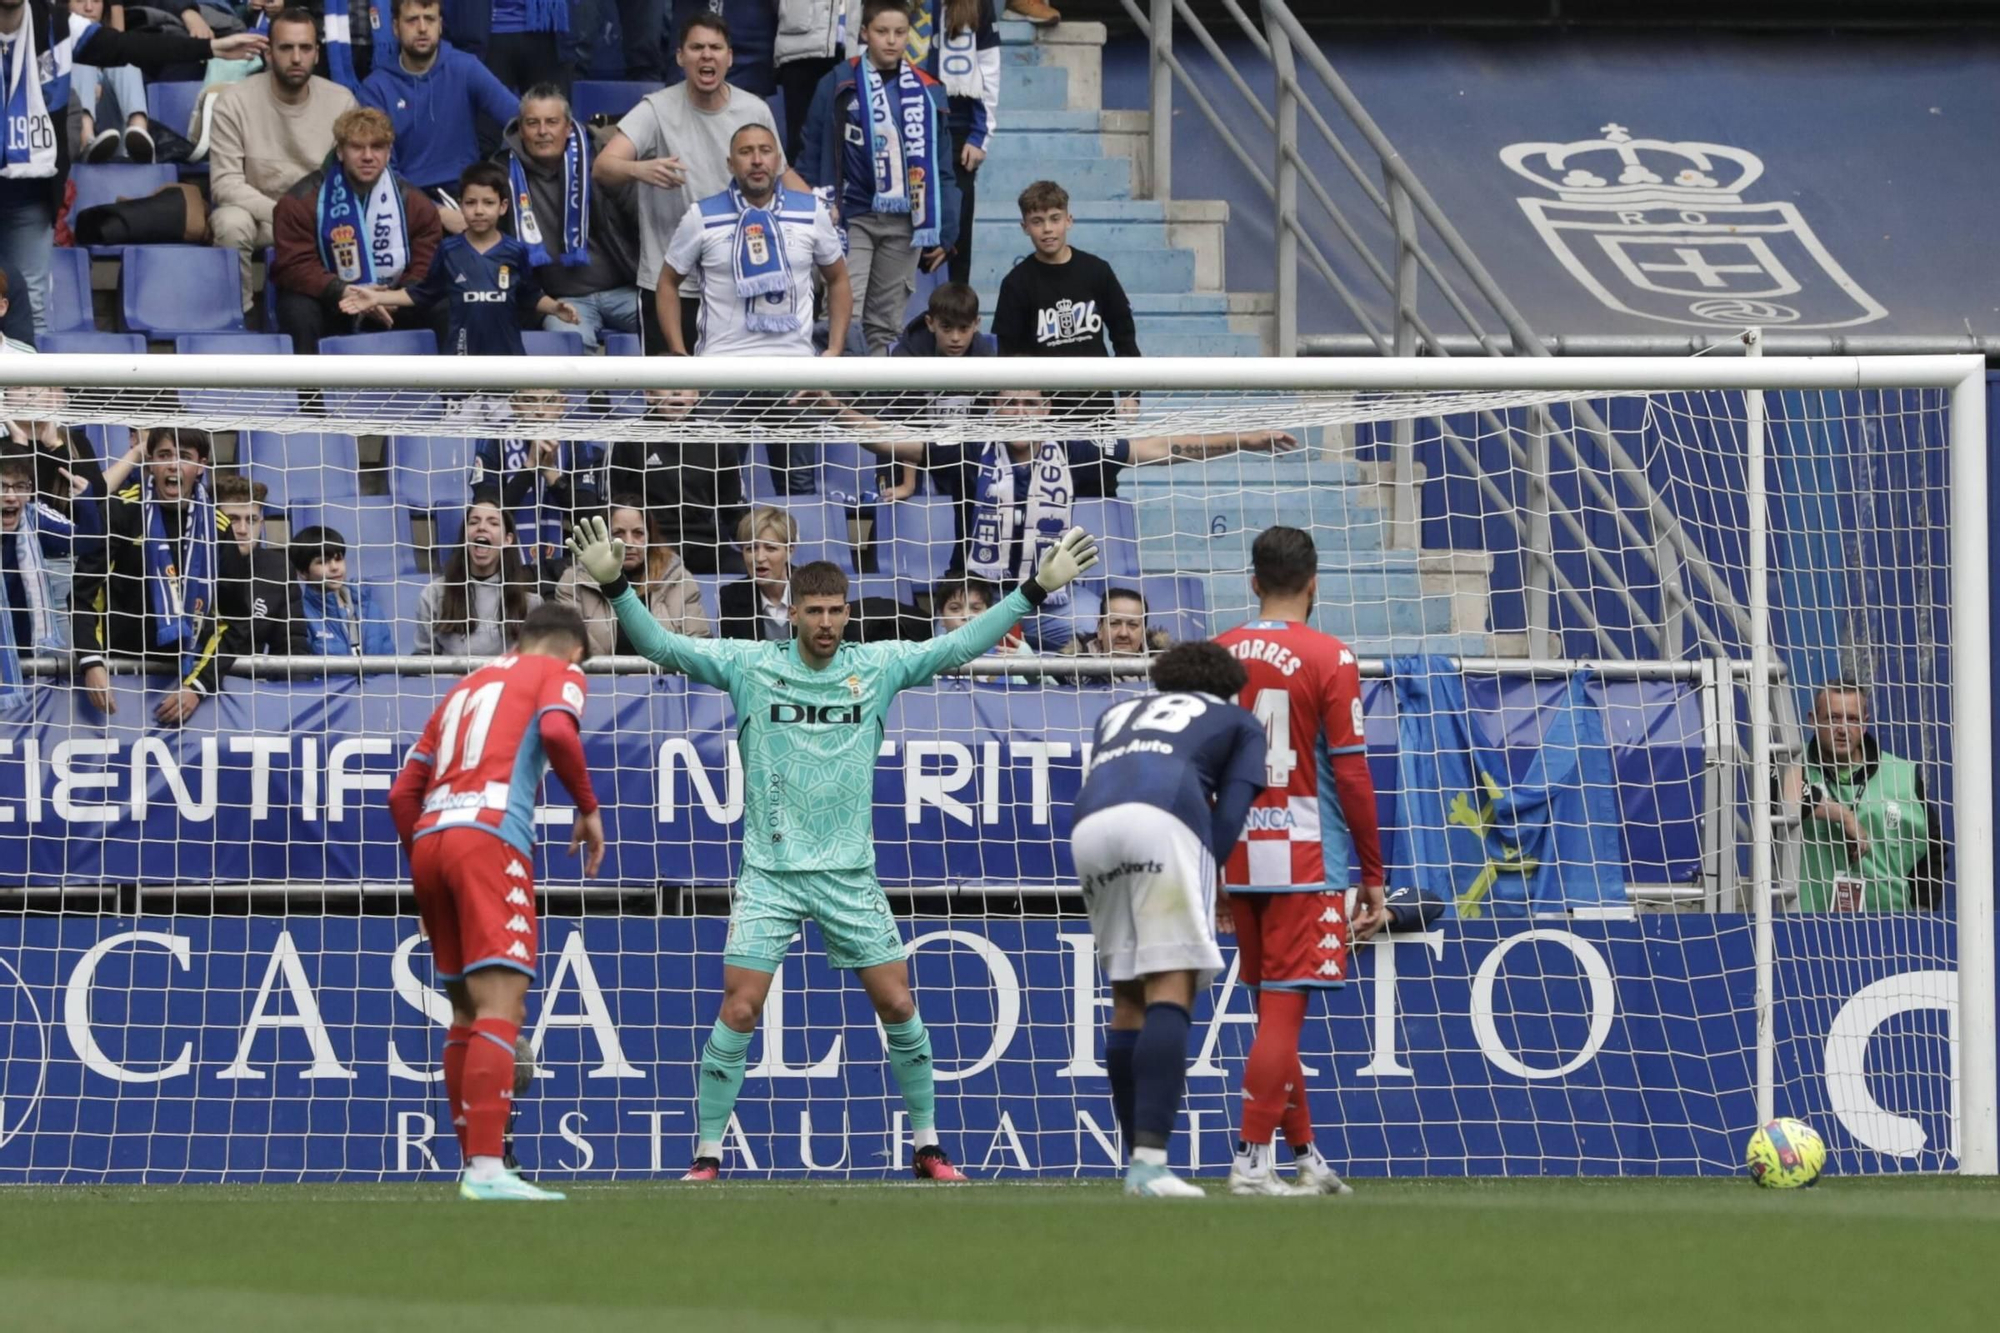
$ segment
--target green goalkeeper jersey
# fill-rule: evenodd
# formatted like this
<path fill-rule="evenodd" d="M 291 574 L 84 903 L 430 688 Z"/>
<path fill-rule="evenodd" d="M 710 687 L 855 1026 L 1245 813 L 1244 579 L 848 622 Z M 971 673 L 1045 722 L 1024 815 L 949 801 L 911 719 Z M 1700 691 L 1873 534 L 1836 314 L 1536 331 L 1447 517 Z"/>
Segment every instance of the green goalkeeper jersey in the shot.
<path fill-rule="evenodd" d="M 726 691 L 734 704 L 745 780 L 744 865 L 767 871 L 875 869 L 872 814 L 875 769 L 889 707 L 896 694 L 988 653 L 1033 607 L 1018 589 L 980 616 L 948 635 L 924 643 L 842 644 L 828 665 L 816 671 L 802 660 L 796 642 L 695 639 L 665 631 L 629 588 L 612 602 L 624 633 L 639 653 L 661 666 Z"/>

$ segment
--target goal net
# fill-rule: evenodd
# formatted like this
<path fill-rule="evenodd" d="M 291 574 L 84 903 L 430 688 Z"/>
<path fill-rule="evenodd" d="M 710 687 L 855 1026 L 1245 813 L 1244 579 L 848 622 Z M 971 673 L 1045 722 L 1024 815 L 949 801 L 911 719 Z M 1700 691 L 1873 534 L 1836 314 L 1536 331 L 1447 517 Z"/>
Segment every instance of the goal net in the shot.
<path fill-rule="evenodd" d="M 558 787 L 538 812 L 541 963 L 528 1014 L 536 1077 L 517 1103 L 518 1152 L 532 1174 L 627 1179 L 676 1174 L 693 1150 L 696 1061 L 716 1008 L 745 787 L 728 699 L 636 659 L 561 547 L 576 515 L 609 514 L 657 619 L 680 633 L 784 637 L 786 570 L 827 559 L 849 575 L 854 638 L 882 644 L 943 634 L 1020 577 L 1020 534 L 1080 523 L 1102 540 L 1103 565 L 991 655 L 901 697 L 885 720 L 873 795 L 878 858 L 934 1047 L 944 1143 L 974 1176 L 1102 1176 L 1121 1160 L 1101 1051 L 1109 1003 L 1075 887 L 1067 835 L 1096 717 L 1142 690 L 1151 654 L 1255 619 L 1250 543 L 1274 523 L 1306 529 L 1319 551 L 1316 625 L 1361 661 L 1369 751 L 1399 928 L 1356 949 L 1344 986 L 1314 999 L 1303 1080 L 1322 1151 L 1353 1174 L 1729 1174 L 1762 1118 L 1799 1115 L 1826 1137 L 1834 1172 L 1996 1170 L 1984 390 L 1977 358 L 1050 363 L 31 356 L 0 358 L 0 396 L 20 442 L 0 472 L 6 611 L 0 659 L 0 1182 L 442 1180 L 459 1167 L 437 1067 L 447 1008 L 421 937 L 382 793 L 438 700 L 539 597 L 578 600 L 594 630 L 585 744 L 612 847 L 594 879 L 563 851 L 573 814 Z M 908 1170 L 908 1129 L 870 1006 L 809 926 L 777 975 L 727 1142 L 729 1171 L 843 1180 Z M 1176 1164 L 1200 1174 L 1227 1166 L 1255 1006 L 1232 964 L 1201 1002 Z"/>

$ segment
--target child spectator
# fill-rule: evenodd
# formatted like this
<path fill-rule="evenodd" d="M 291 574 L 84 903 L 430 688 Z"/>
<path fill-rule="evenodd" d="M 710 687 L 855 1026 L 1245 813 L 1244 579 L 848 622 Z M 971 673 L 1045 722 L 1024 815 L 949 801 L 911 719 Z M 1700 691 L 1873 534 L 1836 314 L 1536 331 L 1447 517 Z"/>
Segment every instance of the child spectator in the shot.
<path fill-rule="evenodd" d="M 550 438 L 512 438 L 483 439 L 476 448 L 471 479 L 473 488 L 498 486 L 503 502 L 513 510 L 517 533 L 522 534 L 522 561 L 539 581 L 552 582 L 565 567 L 565 544 L 576 513 L 602 505 L 601 487 L 602 453 L 597 445 Z M 534 433 L 538 424 L 559 418 L 564 408 L 564 394 L 551 390 L 521 390 L 510 398 L 514 416 L 524 434 Z"/>
<path fill-rule="evenodd" d="M 1002 356 L 1104 357 L 1107 333 L 1112 351 L 1119 357 L 1140 356 L 1130 302 L 1111 266 L 1099 257 L 1071 246 L 1067 240 L 1073 224 L 1067 192 L 1055 182 L 1037 181 L 1023 190 L 1018 199 L 1023 229 L 1035 247 L 1031 256 L 1016 264 L 1003 280 L 996 305 L 993 330 Z"/>
<path fill-rule="evenodd" d="M 461 235 L 446 237 L 423 279 L 407 287 L 348 286 L 338 304 L 343 314 L 356 316 L 399 307 L 432 307 L 448 302 L 445 353 L 461 355 L 525 355 L 521 331 L 524 318 L 552 316 L 574 325 L 579 318 L 570 304 L 544 295 L 535 277 L 528 249 L 520 239 L 503 234 L 498 228 L 508 209 L 509 185 L 505 170 L 494 162 L 476 162 L 465 168 L 459 180 L 459 203 L 466 227 Z"/>
<path fill-rule="evenodd" d="M 284 551 L 264 543 L 266 484 L 252 481 L 237 473 L 221 473 L 215 479 L 214 491 L 218 513 L 228 522 L 228 530 L 247 564 L 247 598 L 251 615 L 249 652 L 254 655 L 307 656 L 314 651 L 307 637 L 298 589 Z"/>
<path fill-rule="evenodd" d="M 346 543 L 342 534 L 331 528 L 313 524 L 293 536 L 287 553 L 298 583 L 300 606 L 309 653 L 322 656 L 389 656 L 397 652 L 393 626 L 380 609 L 373 588 L 346 582 Z"/>
<path fill-rule="evenodd" d="M 790 601 L 791 553 L 798 540 L 797 522 L 781 508 L 759 505 L 740 519 L 735 534 L 748 578 L 722 585 L 718 590 L 718 629 L 720 638 L 785 642 L 791 640 Z"/>
<path fill-rule="evenodd" d="M 958 196 L 944 87 L 905 58 L 910 39 L 909 12 L 901 0 L 866 0 L 862 12 L 864 54 L 832 69 L 820 82 L 807 121 L 798 172 L 813 187 L 831 187 L 838 222 L 845 228 L 851 285 L 870 355 L 884 354 L 897 335 L 920 262 L 925 272 L 935 270 L 958 239 Z"/>
<path fill-rule="evenodd" d="M 606 517 L 612 537 L 624 543 L 624 573 L 634 593 L 668 632 L 699 638 L 711 637 L 711 625 L 701 602 L 699 586 L 666 538 L 657 517 L 646 514 L 640 497 L 628 494 L 613 498 Z M 573 567 L 564 571 L 555 589 L 555 600 L 576 605 L 585 618 L 591 655 L 632 654 L 633 648 L 597 582 Z"/>
<path fill-rule="evenodd" d="M 893 357 L 990 357 L 998 355 L 997 339 L 980 329 L 980 304 L 976 290 L 964 283 L 955 281 L 942 284 L 931 293 L 926 313 L 910 323 L 889 353 Z M 883 415 L 904 416 L 920 413 L 964 416 L 970 412 L 978 395 L 951 391 L 936 393 L 903 392 Z"/>
<path fill-rule="evenodd" d="M 425 587 L 418 604 L 415 652 L 420 655 L 495 657 L 507 650 L 528 612 L 543 600 L 532 588 L 516 544 L 515 522 L 494 491 L 477 492 L 465 513 L 462 542 L 449 559 L 444 574 Z"/>
<path fill-rule="evenodd" d="M 957 145 L 958 239 L 948 259 L 948 277 L 955 283 L 969 283 L 971 272 L 976 176 L 997 126 L 1002 61 L 1000 41 L 988 0 L 914 0 L 909 58 L 942 84 L 948 99 L 948 126 L 952 142 Z"/>
<path fill-rule="evenodd" d="M 993 583 L 975 578 L 951 579 L 936 586 L 932 593 L 933 619 L 933 637 L 940 637 L 956 630 L 986 611 L 1000 599 Z M 1021 630 L 1017 625 L 986 655 L 991 656 L 1019 656 L 1028 652 Z"/>
<path fill-rule="evenodd" d="M 69 647 L 68 611 L 74 578 L 75 530 L 69 518 L 59 510 L 34 500 L 34 471 L 30 460 L 16 454 L 0 461 L 0 708 L 12 707 L 27 700 L 27 681 L 19 660 L 22 655 L 64 651 Z"/>
<path fill-rule="evenodd" d="M 144 84 L 138 68 L 128 64 L 102 69 L 76 61 L 71 67 L 70 94 L 79 114 L 82 161 L 89 163 L 109 162 L 121 154 L 134 163 L 150 164 L 155 161 L 155 143 L 149 131 Z M 94 24 L 104 23 L 105 0 L 69 0 L 69 12 Z M 125 120 L 125 129 L 98 128 L 106 93 Z"/>

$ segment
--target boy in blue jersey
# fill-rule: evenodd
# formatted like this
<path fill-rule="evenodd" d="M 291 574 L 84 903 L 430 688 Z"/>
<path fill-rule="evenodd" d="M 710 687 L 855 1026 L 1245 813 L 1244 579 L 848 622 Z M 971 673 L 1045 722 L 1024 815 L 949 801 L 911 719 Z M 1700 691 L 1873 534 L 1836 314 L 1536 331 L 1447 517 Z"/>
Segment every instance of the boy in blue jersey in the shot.
<path fill-rule="evenodd" d="M 1148 1197 L 1201 1197 L 1204 1191 L 1167 1170 L 1167 1151 L 1184 1088 L 1193 999 L 1223 965 L 1215 934 L 1218 865 L 1236 843 L 1252 801 L 1264 789 L 1267 742 L 1254 716 L 1231 701 L 1247 680 L 1244 667 L 1219 644 L 1200 642 L 1177 645 L 1158 657 L 1149 672 L 1156 692 L 1113 706 L 1097 722 L 1089 771 L 1074 807 L 1073 856 L 1103 972 L 1111 984 L 1114 1008 L 1105 1048 L 1115 1110 L 1130 1157 L 1125 1192 Z"/>
<path fill-rule="evenodd" d="M 508 208 L 509 184 L 504 169 L 492 162 L 477 162 L 464 169 L 459 182 L 460 205 L 467 226 L 463 234 L 446 237 L 423 280 L 406 289 L 350 285 L 341 297 L 340 310 L 356 316 L 373 310 L 413 306 L 427 307 L 449 300 L 446 353 L 461 355 L 525 355 L 521 331 L 524 320 L 552 315 L 569 324 L 579 321 L 573 306 L 544 294 L 533 274 L 533 264 L 525 243 L 498 230 Z"/>

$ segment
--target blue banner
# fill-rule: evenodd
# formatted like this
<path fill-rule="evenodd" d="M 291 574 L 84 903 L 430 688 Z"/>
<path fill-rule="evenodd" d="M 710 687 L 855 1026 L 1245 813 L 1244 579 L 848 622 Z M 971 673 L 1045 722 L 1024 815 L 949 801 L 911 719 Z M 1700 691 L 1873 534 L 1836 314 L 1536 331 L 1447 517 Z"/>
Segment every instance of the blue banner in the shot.
<path fill-rule="evenodd" d="M 0 720 L 0 886 L 66 887 L 124 883 L 399 884 L 406 874 L 383 795 L 450 678 L 380 677 L 283 682 L 235 682 L 180 729 L 153 723 L 157 695 L 121 679 L 115 715 L 104 720 L 65 689 L 38 690 L 29 708 Z M 956 884 L 1056 886 L 1074 883 L 1068 852 L 1069 815 L 1096 717 L 1133 687 L 1014 687 L 950 682 L 902 694 L 890 713 L 874 787 L 879 874 L 889 886 Z M 611 845 L 598 885 L 723 885 L 732 879 L 743 789 L 727 698 L 674 677 L 593 677 L 585 719 L 586 751 Z M 1699 700 L 1673 683 L 1588 685 L 1591 707 L 1570 709 L 1564 680 L 1478 677 L 1465 680 L 1469 725 L 1501 771 L 1531 786 L 1547 723 L 1573 711 L 1608 729 L 1602 762 L 1581 772 L 1585 789 L 1603 802 L 1591 866 L 1617 882 L 1688 882 L 1699 869 L 1699 785 L 1704 763 Z M 1393 832 L 1409 772 L 1399 773 L 1397 702 L 1385 681 L 1363 683 L 1371 757 L 1384 826 Z M 560 852 L 540 854 L 538 883 L 576 883 L 577 863 Z M 566 843 L 571 807 L 559 790 L 543 813 L 549 843 Z M 1435 773 L 1412 787 L 1450 799 L 1467 791 Z"/>
<path fill-rule="evenodd" d="M 266 1181 L 442 1178 L 459 1165 L 433 1073 L 447 1011 L 413 921 L 405 917 L 0 919 L 0 1182 Z M 1755 1121 L 1752 932 L 1747 919 L 1673 914 L 1620 922 L 1455 921 L 1360 949 L 1354 985 L 1318 1000 L 1302 1048 L 1313 1114 L 1327 1155 L 1356 1174 L 1730 1174 Z M 550 918 L 528 1027 L 544 1074 L 518 1103 L 522 1157 L 539 1176 L 632 1178 L 676 1173 L 691 1154 L 697 1053 L 719 999 L 723 922 L 711 918 Z M 991 918 L 906 921 L 919 1004 L 935 1041 L 944 1142 L 975 1176 L 1106 1174 L 1118 1155 L 1100 1042 L 1108 1001 L 1080 922 Z M 1777 922 L 1778 1113 L 1806 1117 L 1827 1139 L 1835 1172 L 1949 1169 L 1953 1162 L 1954 933 L 1942 918 L 1839 916 Z M 899 1108 L 877 1028 L 859 987 L 829 971 L 813 931 L 779 973 L 729 1140 L 733 1170 L 880 1178 L 908 1166 Z M 1226 1166 L 1252 1010 L 1231 965 L 1196 1013 L 1194 1064 L 1174 1160 L 1198 1172 Z"/>

